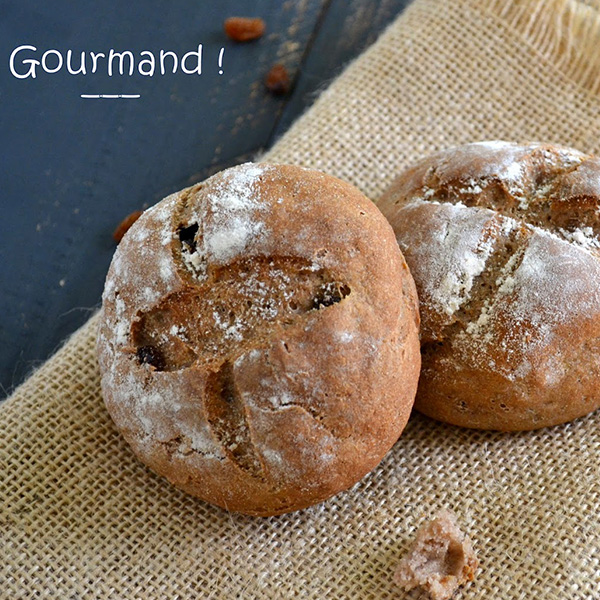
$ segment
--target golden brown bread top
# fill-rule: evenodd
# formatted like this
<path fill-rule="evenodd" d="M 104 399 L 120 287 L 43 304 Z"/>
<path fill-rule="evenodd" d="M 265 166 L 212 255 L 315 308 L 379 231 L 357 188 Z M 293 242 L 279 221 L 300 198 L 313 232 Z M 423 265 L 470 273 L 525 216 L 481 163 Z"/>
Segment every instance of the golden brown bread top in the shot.
<path fill-rule="evenodd" d="M 413 283 L 391 229 L 377 208 L 353 187 L 331 176 L 297 167 L 247 164 L 222 172 L 204 182 L 172 196 L 145 212 L 123 239 L 115 255 L 106 282 L 98 346 L 105 400 L 114 420 L 142 461 L 183 489 L 226 508 L 256 514 L 275 514 L 309 505 L 344 489 L 374 467 L 396 440 L 408 418 L 420 367 L 417 301 Z"/>
<path fill-rule="evenodd" d="M 416 282 L 421 306 L 424 368 L 417 406 L 423 408 L 426 388 L 428 396 L 457 396 L 444 402 L 455 405 L 456 418 L 445 415 L 445 419 L 461 424 L 498 428 L 528 428 L 563 421 L 588 412 L 600 403 L 599 395 L 572 365 L 585 345 L 600 334 L 600 160 L 571 149 L 542 144 L 519 145 L 506 142 L 485 142 L 444 150 L 421 161 L 401 175 L 387 191 L 377 205 L 391 222 Z M 482 389 L 483 381 L 495 382 L 486 392 L 501 408 L 499 417 L 467 400 L 467 386 Z M 579 398 L 559 403 L 560 389 Z M 553 388 L 554 400 L 549 402 L 549 390 Z"/>
<path fill-rule="evenodd" d="M 524 146 L 502 142 L 484 142 L 454 148 L 432 155 L 405 172 L 389 189 L 378 204 L 394 228 L 403 231 L 398 240 L 403 251 L 419 252 L 432 271 L 422 277 L 421 302 L 431 307 L 436 323 L 423 322 L 423 339 L 439 338 L 439 328 L 451 324 L 456 318 L 455 313 L 470 309 L 467 300 L 484 300 L 497 291 L 508 292 L 515 282 L 511 272 L 523 276 L 547 268 L 548 276 L 554 270 L 546 264 L 554 253 L 571 252 L 581 261 L 595 263 L 589 252 L 596 256 L 599 247 L 600 221 L 600 160 L 584 155 L 574 150 L 539 144 Z M 433 228 L 430 243 L 420 243 L 416 238 L 422 232 L 405 230 L 401 222 L 426 221 Z M 558 272 L 552 277 L 541 278 L 534 286 L 541 295 L 544 282 L 551 286 L 565 284 Z M 535 308 L 523 301 L 521 309 Z M 581 254 L 579 248 L 586 249 L 589 253 Z M 518 270 L 523 259 L 526 266 Z"/>
<path fill-rule="evenodd" d="M 549 231 L 567 240 L 597 248 L 600 231 L 600 216 L 598 212 L 600 185 L 600 161 L 597 157 L 584 154 L 569 148 L 561 148 L 546 144 L 531 144 L 524 146 L 496 141 L 470 144 L 434 154 L 409 169 L 395 182 L 386 195 L 393 195 L 395 205 L 404 204 L 413 199 L 421 198 L 440 203 L 446 202 L 490 209 L 500 214 Z"/>

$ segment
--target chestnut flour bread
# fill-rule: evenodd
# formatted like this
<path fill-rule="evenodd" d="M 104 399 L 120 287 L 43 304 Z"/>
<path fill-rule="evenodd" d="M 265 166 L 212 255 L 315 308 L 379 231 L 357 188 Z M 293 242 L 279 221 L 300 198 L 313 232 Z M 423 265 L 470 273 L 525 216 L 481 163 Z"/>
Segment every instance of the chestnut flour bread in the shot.
<path fill-rule="evenodd" d="M 172 195 L 144 213 L 124 237 L 115 254 L 106 282 L 98 344 L 104 399 L 114 421 L 141 460 L 181 489 L 227 509 L 257 515 L 271 515 L 306 507 L 351 486 L 380 462 L 405 427 L 414 398 L 420 365 L 417 298 L 413 282 L 389 224 L 374 205 L 354 187 L 324 173 L 292 166 L 247 164 L 217 174 L 205 182 Z"/>
<path fill-rule="evenodd" d="M 454 424 L 484 429 L 523 430 L 566 422 L 596 409 L 600 404 L 600 160 L 571 149 L 542 144 L 519 145 L 503 142 L 483 142 L 438 152 L 402 173 L 386 192 L 378 205 L 391 222 L 417 285 L 421 307 L 423 368 L 415 407 L 430 416 Z"/>

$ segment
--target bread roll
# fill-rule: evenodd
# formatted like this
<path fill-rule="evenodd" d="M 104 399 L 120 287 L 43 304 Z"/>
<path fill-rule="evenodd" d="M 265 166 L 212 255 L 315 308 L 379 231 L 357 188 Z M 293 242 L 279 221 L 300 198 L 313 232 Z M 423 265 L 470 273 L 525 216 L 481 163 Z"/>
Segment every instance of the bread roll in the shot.
<path fill-rule="evenodd" d="M 566 422 L 599 408 L 600 400 L 600 160 L 574 150 L 545 144 L 520 145 L 504 142 L 483 142 L 445 150 L 426 158 L 400 175 L 377 204 L 391 223 L 416 282 L 421 306 L 423 368 L 415 407 L 439 420 L 468 427 L 502 430 L 526 430 Z"/>
<path fill-rule="evenodd" d="M 105 402 L 114 421 L 141 460 L 181 489 L 226 509 L 254 515 L 273 515 L 309 506 L 351 486 L 379 463 L 403 430 L 413 403 L 420 365 L 417 298 L 413 282 L 389 224 L 374 205 L 352 186 L 323 173 L 292 166 L 248 164 L 223 171 L 202 183 L 170 196 L 144 213 L 125 235 L 115 254 L 107 278 L 97 345 Z"/>

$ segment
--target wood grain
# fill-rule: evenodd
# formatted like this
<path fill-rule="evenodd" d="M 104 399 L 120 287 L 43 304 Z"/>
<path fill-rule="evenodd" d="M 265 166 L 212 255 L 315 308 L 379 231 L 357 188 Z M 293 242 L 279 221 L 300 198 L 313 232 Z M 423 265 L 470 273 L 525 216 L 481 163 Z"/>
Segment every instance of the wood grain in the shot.
<path fill-rule="evenodd" d="M 60 51 L 157 50 L 162 48 L 182 54 L 203 43 L 203 75 L 192 76 L 179 73 L 151 77 L 96 74 L 79 75 L 39 73 L 36 79 L 18 80 L 5 69 L 0 70 L 1 109 L 0 115 L 5 151 L 0 176 L 3 215 L 0 224 L 0 398 L 56 349 L 62 340 L 82 324 L 99 304 L 104 278 L 114 250 L 113 231 L 127 214 L 158 202 L 164 196 L 229 165 L 251 159 L 277 137 L 351 57 L 373 40 L 406 2 L 401 0 L 373 2 L 330 0 L 264 0 L 211 3 L 152 1 L 142 3 L 97 3 L 87 0 L 76 3 L 60 0 L 48 6 L 29 0 L 1 3 L 0 51 L 6 58 L 20 44 L 33 44 L 40 52 L 53 47 Z M 223 19 L 233 15 L 263 17 L 268 27 L 262 39 L 245 44 L 232 43 L 223 33 Z M 284 64 L 291 75 L 292 91 L 285 97 L 274 97 L 264 89 L 264 75 L 275 62 Z M 138 100 L 83 100 L 80 94 L 141 94 Z M 223 75 L 218 75 L 218 52 L 224 46 Z"/>

